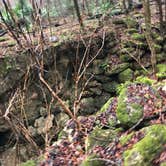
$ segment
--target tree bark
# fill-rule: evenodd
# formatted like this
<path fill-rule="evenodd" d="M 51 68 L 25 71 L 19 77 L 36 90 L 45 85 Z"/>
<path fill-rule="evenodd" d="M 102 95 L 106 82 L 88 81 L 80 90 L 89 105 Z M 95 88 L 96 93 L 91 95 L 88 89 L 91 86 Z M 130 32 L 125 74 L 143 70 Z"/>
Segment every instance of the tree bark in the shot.
<path fill-rule="evenodd" d="M 163 14 L 162 5 L 162 1 L 160 0 L 156 0 L 157 6 L 159 13 L 160 29 L 160 32 L 163 33 L 164 33 L 164 27 Z"/>
<path fill-rule="evenodd" d="M 156 73 L 156 52 L 154 47 L 154 43 L 152 38 L 151 35 L 151 16 L 150 5 L 150 1 L 148 0 L 143 0 L 144 15 L 145 19 L 145 24 L 146 28 L 145 35 L 149 48 L 151 52 L 151 62 L 154 76 Z"/>
<path fill-rule="evenodd" d="M 83 22 L 81 16 L 79 7 L 78 2 L 77 0 L 73 0 L 75 9 L 76 11 L 77 17 L 81 28 L 85 27 L 83 26 Z"/>

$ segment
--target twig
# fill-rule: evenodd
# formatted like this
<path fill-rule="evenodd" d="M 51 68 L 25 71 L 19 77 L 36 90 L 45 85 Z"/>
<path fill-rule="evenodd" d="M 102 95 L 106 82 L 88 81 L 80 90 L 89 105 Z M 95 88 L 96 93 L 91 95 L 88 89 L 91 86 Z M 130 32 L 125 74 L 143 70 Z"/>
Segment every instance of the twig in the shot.
<path fill-rule="evenodd" d="M 17 89 L 13 96 L 9 102 L 9 104 L 6 110 L 4 115 L 2 116 L 6 119 L 9 119 L 8 115 L 10 112 L 10 110 L 16 97 L 18 91 Z"/>
<path fill-rule="evenodd" d="M 94 158 L 92 159 L 88 159 L 88 161 L 97 161 L 98 160 L 107 162 L 114 165 L 119 165 L 115 163 L 117 162 L 115 162 L 109 159 L 101 158 Z"/>

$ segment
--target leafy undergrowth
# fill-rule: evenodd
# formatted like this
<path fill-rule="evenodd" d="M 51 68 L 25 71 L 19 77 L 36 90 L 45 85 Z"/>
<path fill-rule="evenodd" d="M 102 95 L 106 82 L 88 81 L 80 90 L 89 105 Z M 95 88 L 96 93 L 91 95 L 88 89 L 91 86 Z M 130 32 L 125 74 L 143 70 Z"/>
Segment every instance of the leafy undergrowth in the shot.
<path fill-rule="evenodd" d="M 155 124 L 165 124 L 165 120 L 166 116 L 165 114 L 166 108 L 166 95 L 165 91 L 160 87 L 153 89 L 151 86 L 140 83 L 133 83 L 127 86 L 127 103 L 135 102 L 139 104 L 143 107 L 143 113 L 142 122 L 146 122 L 141 125 L 139 124 L 131 128 L 125 129 L 121 128 L 118 133 L 118 138 L 111 140 L 109 144 L 105 146 L 99 145 L 94 146 L 89 150 L 87 150 L 86 139 L 93 131 L 96 126 L 107 130 L 111 129 L 110 124 L 110 117 L 117 122 L 113 129 L 122 127 L 118 121 L 116 115 L 116 111 L 118 102 L 118 98 L 114 98 L 106 111 L 100 113 L 93 116 L 85 117 L 80 117 L 80 122 L 82 126 L 82 131 L 77 131 L 76 127 L 73 121 L 71 119 L 66 125 L 66 131 L 68 131 L 68 135 L 64 137 L 63 136 L 53 145 L 46 150 L 45 155 L 45 160 L 39 165 L 42 166 L 77 166 L 81 164 L 87 157 L 95 154 L 95 159 L 93 156 L 92 162 L 96 160 L 99 161 L 103 161 L 105 166 L 116 165 L 123 165 L 123 155 L 124 151 L 130 149 L 139 141 L 145 137 L 145 134 L 141 128 Z M 160 163 L 166 161 L 166 145 L 164 149 L 154 160 L 153 163 L 155 165 L 160 165 Z M 121 141 L 121 138 L 127 135 L 131 138 L 125 141 Z M 96 138 L 100 140 L 102 138 Z"/>

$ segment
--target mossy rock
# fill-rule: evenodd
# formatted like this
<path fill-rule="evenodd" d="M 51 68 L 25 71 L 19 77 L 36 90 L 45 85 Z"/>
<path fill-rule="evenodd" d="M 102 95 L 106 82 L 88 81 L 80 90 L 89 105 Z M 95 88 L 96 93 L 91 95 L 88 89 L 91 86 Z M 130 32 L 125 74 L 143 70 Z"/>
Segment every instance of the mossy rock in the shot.
<path fill-rule="evenodd" d="M 96 74 L 102 74 L 103 72 L 103 68 L 101 68 L 102 63 L 103 65 L 103 60 L 97 59 L 93 62 L 93 72 Z"/>
<path fill-rule="evenodd" d="M 99 111 L 95 114 L 98 115 L 102 113 L 107 111 L 109 108 L 113 100 L 112 96 L 102 107 L 100 110 L 101 111 Z"/>
<path fill-rule="evenodd" d="M 113 20 L 112 23 L 116 25 L 126 25 L 125 20 L 123 19 L 117 19 L 117 18 Z"/>
<path fill-rule="evenodd" d="M 129 67 L 129 63 L 121 63 L 123 64 L 119 64 L 110 69 L 107 69 L 107 71 L 105 73 L 106 76 L 111 76 L 119 73 L 123 71 Z"/>
<path fill-rule="evenodd" d="M 145 128 L 141 130 L 145 134 L 144 138 L 135 144 L 133 146 L 130 150 L 126 150 L 123 155 L 124 157 L 124 166 L 149 166 L 153 165 L 152 163 L 155 158 L 156 157 L 164 150 L 164 146 L 166 143 L 166 125 L 159 124 L 157 125 L 153 125 Z"/>
<path fill-rule="evenodd" d="M 138 49 L 144 49 L 141 51 L 147 50 L 148 49 L 148 45 L 147 42 L 139 41 L 137 42 L 136 43 L 136 47 L 140 48 Z"/>
<path fill-rule="evenodd" d="M 104 129 L 98 128 L 100 127 L 95 127 L 93 131 L 88 135 L 85 141 L 85 147 L 87 152 L 91 149 L 95 147 L 96 146 L 106 146 L 112 141 L 116 138 L 117 138 L 118 130 Z"/>
<path fill-rule="evenodd" d="M 120 54 L 127 54 L 125 53 L 129 54 L 127 53 L 132 53 L 136 50 L 135 49 L 133 46 L 135 46 L 135 44 L 133 45 L 133 42 L 129 41 L 128 42 L 124 42 L 124 44 L 123 42 L 124 48 L 119 51 Z"/>
<path fill-rule="evenodd" d="M 159 165 L 161 166 L 166 166 L 166 162 L 164 162 Z"/>
<path fill-rule="evenodd" d="M 96 75 L 95 74 L 94 79 L 101 83 L 105 83 L 110 82 L 113 80 L 111 78 L 104 75 Z"/>
<path fill-rule="evenodd" d="M 129 17 L 126 19 L 125 18 L 125 22 L 128 28 L 133 28 L 137 29 L 138 25 L 138 22 L 136 21 L 137 20 Z"/>
<path fill-rule="evenodd" d="M 3 42 L 9 40 L 9 38 L 4 36 L 3 36 L 1 37 L 0 38 L 0 42 Z"/>
<path fill-rule="evenodd" d="M 92 154 L 88 156 L 82 161 L 82 162 L 80 166 L 100 166 L 104 165 L 104 161 L 97 159 L 97 155 L 93 154 Z"/>
<path fill-rule="evenodd" d="M 8 47 L 12 47 L 16 45 L 17 43 L 15 41 L 11 41 L 7 43 L 8 45 Z"/>
<path fill-rule="evenodd" d="M 140 76 L 136 78 L 136 82 L 141 83 L 148 85 L 150 85 L 150 86 L 154 84 L 156 81 L 149 78 L 145 76 Z"/>
<path fill-rule="evenodd" d="M 36 166 L 38 164 L 33 160 L 29 160 L 25 162 L 20 165 L 21 166 Z"/>
<path fill-rule="evenodd" d="M 127 29 L 126 32 L 130 34 L 137 33 L 138 33 L 138 30 L 134 28 L 129 28 L 131 29 Z"/>
<path fill-rule="evenodd" d="M 131 139 L 135 132 L 131 132 L 131 133 L 126 135 L 122 135 L 119 139 L 120 140 L 120 144 L 123 146 L 127 144 L 130 139 Z"/>
<path fill-rule="evenodd" d="M 114 81 L 111 82 L 103 84 L 103 89 L 105 92 L 112 93 L 110 94 L 116 93 L 118 85 L 118 83 Z"/>
<path fill-rule="evenodd" d="M 133 71 L 129 68 L 123 71 L 124 72 L 119 73 L 119 76 L 118 77 L 120 82 L 123 83 L 127 81 L 131 81 L 133 78 Z"/>
<path fill-rule="evenodd" d="M 157 71 L 157 77 L 160 79 L 165 79 L 166 77 L 166 64 L 159 64 L 157 65 L 157 69 L 158 73 Z"/>
<path fill-rule="evenodd" d="M 120 55 L 120 60 L 123 62 L 128 62 L 132 60 L 133 58 L 128 54 L 124 54 Z"/>
<path fill-rule="evenodd" d="M 154 48 L 156 53 L 161 53 L 162 49 L 162 46 L 157 44 L 154 44 Z"/>
<path fill-rule="evenodd" d="M 157 54 L 156 57 L 158 63 L 161 62 L 162 62 L 166 59 L 166 55 L 163 51 L 163 53 Z"/>
<path fill-rule="evenodd" d="M 89 115 L 94 113 L 94 109 L 95 103 L 96 102 L 94 98 L 92 97 L 88 97 L 90 98 L 83 98 L 80 103 L 80 108 L 81 106 L 80 110 L 81 116 L 82 114 L 85 115 Z"/>
<path fill-rule="evenodd" d="M 145 39 L 145 35 L 144 34 L 134 33 L 131 35 L 131 38 L 137 41 L 143 42 L 147 39 Z"/>
<path fill-rule="evenodd" d="M 133 52 L 135 50 L 134 47 L 136 47 L 136 43 L 130 40 L 126 40 L 128 41 L 123 42 L 124 51 L 126 48 L 129 52 Z M 122 50 L 123 52 L 123 49 Z"/>
<path fill-rule="evenodd" d="M 134 18 L 139 19 L 144 18 L 144 15 L 141 13 L 136 13 L 138 14 L 134 14 Z"/>
<path fill-rule="evenodd" d="M 155 40 L 156 43 L 160 45 L 163 44 L 164 38 L 162 36 L 158 36 Z"/>
<path fill-rule="evenodd" d="M 143 108 L 140 104 L 136 103 L 132 102 L 134 103 L 127 103 L 127 89 L 125 86 L 121 91 L 119 96 L 118 99 L 118 104 L 117 108 L 116 113 L 117 118 L 124 127 L 130 127 L 137 123 L 142 117 L 143 115 Z"/>

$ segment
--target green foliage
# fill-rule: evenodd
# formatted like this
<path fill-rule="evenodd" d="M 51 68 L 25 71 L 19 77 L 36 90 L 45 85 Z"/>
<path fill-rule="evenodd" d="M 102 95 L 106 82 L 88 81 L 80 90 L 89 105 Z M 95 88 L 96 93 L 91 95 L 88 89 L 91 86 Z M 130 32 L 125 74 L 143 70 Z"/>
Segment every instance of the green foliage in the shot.
<path fill-rule="evenodd" d="M 31 6 L 26 2 L 28 1 L 23 0 L 19 0 L 18 3 L 17 3 L 15 8 L 13 9 L 15 13 L 18 17 L 18 18 L 22 18 L 28 16 L 30 16 L 32 11 L 32 10 Z"/>
<path fill-rule="evenodd" d="M 107 2 L 103 3 L 102 1 L 99 1 L 99 6 L 97 6 L 97 8 L 95 3 L 91 3 L 90 6 L 90 8 L 92 12 L 94 15 L 99 14 L 106 14 L 109 9 L 112 8 L 113 8 L 113 4 L 111 2 Z"/>

